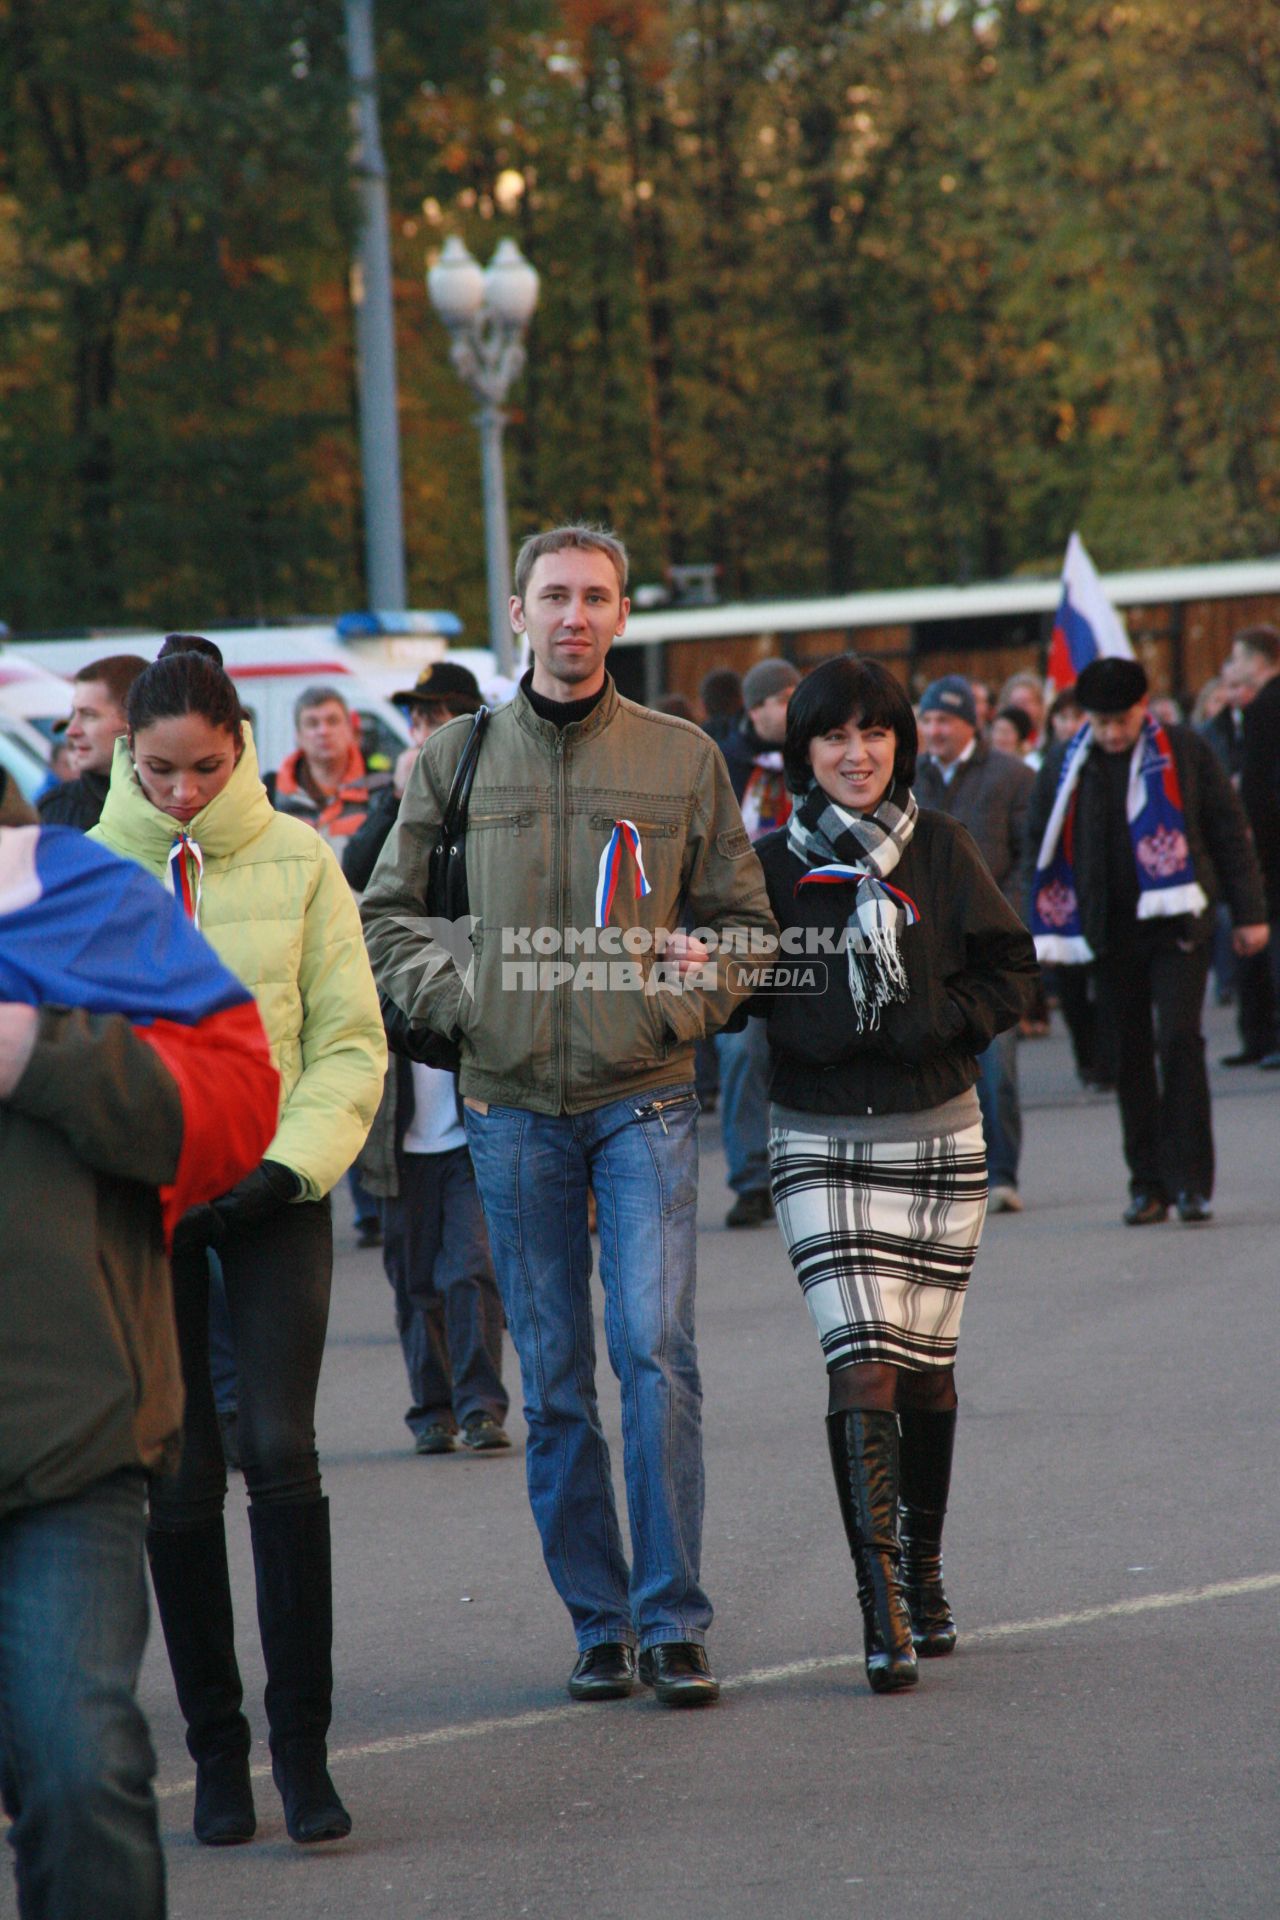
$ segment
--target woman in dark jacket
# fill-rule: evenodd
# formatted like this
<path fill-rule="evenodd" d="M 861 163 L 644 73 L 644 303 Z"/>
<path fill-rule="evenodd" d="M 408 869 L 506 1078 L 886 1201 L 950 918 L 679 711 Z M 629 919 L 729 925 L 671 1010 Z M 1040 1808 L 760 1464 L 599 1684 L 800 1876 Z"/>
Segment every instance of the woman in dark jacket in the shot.
<path fill-rule="evenodd" d="M 841 657 L 813 671 L 791 698 L 783 760 L 797 807 L 788 826 L 757 844 L 794 986 L 776 991 L 765 1005 L 772 1056 L 771 1180 L 779 1224 L 823 1347 L 829 1374 L 828 1439 L 863 1617 L 868 1678 L 874 1692 L 891 1692 L 917 1683 L 917 1657 L 951 1653 L 957 1635 L 941 1579 L 941 1540 L 956 1423 L 954 1364 L 961 1309 L 987 1205 L 984 1145 L 975 1087 L 978 1054 L 1017 1019 L 1037 967 L 1030 937 L 993 882 L 968 832 L 944 813 L 918 809 L 910 788 L 918 752 L 915 715 L 891 674 L 873 662 Z"/>

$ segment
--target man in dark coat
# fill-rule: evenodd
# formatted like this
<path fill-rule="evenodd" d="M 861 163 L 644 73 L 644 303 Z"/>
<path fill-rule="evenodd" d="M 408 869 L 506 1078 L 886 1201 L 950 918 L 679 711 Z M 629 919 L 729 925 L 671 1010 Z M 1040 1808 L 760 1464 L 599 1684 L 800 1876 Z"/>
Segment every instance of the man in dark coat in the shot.
<path fill-rule="evenodd" d="M 979 735 L 977 710 L 970 682 L 960 675 L 947 675 L 929 685 L 919 705 L 920 735 L 926 751 L 918 763 L 914 790 L 919 804 L 951 814 L 970 831 L 989 870 L 1015 912 L 1020 912 L 1026 815 L 1035 778 L 1032 769 L 1020 759 L 990 747 Z M 1023 1210 L 1018 1184 L 1021 1138 L 1021 1120 L 1017 1073 L 1017 1029 L 1013 1025 L 994 1039 L 979 1059 L 978 1091 L 987 1149 L 990 1212 L 1017 1212 Z"/>
<path fill-rule="evenodd" d="M 1124 1222 L 1138 1226 L 1162 1222 L 1173 1200 L 1184 1223 L 1209 1220 L 1215 1157 L 1201 1017 L 1211 946 L 1214 902 L 1224 896 L 1232 912 L 1236 953 L 1258 953 L 1268 942 L 1262 887 L 1245 816 L 1224 769 L 1204 739 L 1185 726 L 1157 727 L 1149 717 L 1146 672 L 1136 660 L 1109 656 L 1089 663 L 1076 684 L 1089 730 L 1051 749 L 1036 781 L 1027 825 L 1032 862 L 1031 917 L 1041 958 L 1070 964 L 1097 958 L 1099 991 L 1116 1039 L 1116 1080 L 1131 1195 Z"/>
<path fill-rule="evenodd" d="M 1242 800 L 1250 823 L 1263 876 L 1271 934 L 1270 951 L 1273 1019 L 1280 1006 L 1280 633 L 1275 628 L 1259 626 L 1244 629 L 1235 639 L 1229 664 L 1253 692 L 1244 710 L 1240 780 Z M 1280 1069 L 1280 1050 L 1273 1046 L 1264 1053 L 1258 1064 L 1270 1070 Z"/>

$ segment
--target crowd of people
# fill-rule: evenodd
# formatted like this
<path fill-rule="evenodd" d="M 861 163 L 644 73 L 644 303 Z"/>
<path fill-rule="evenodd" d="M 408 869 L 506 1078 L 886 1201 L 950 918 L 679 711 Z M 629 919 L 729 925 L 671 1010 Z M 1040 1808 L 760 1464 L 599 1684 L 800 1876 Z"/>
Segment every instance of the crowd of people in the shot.
<path fill-rule="evenodd" d="M 626 549 L 611 532 L 572 525 L 531 537 L 518 554 L 510 616 L 530 659 L 516 696 L 486 716 L 474 677 L 444 660 L 399 694 L 413 738 L 393 770 L 370 773 L 341 693 L 318 685 L 299 697 L 297 753 L 264 783 L 250 725 L 212 641 L 174 634 L 155 662 L 110 655 L 77 675 L 66 734 L 70 776 L 32 811 L 0 786 L 0 1305 L 6 1320 L 0 1441 L 0 1791 L 12 1822 L 21 1914 L 153 1917 L 165 1910 L 148 1736 L 134 1697 L 145 1624 L 144 1549 L 196 1777 L 194 1832 L 209 1847 L 247 1842 L 257 1829 L 223 1520 L 229 1462 L 245 1475 L 273 1777 L 295 1842 L 340 1840 L 352 1822 L 328 1770 L 333 1614 L 329 1521 L 313 1425 L 333 1266 L 332 1189 L 348 1179 L 363 1245 L 380 1245 L 405 1365 L 414 1452 L 507 1452 L 504 1330 L 521 1364 L 529 1505 L 576 1643 L 568 1694 L 586 1704 L 649 1689 L 667 1707 L 716 1701 L 703 1573 L 702 1393 L 694 1328 L 699 1112 L 719 1101 L 734 1231 L 777 1224 L 827 1369 L 826 1437 L 873 1693 L 900 1692 L 958 1639 L 941 1560 L 958 1410 L 955 1368 L 962 1311 L 987 1212 L 1021 1211 L 1017 1043 L 1060 1006 L 1084 1083 L 1116 1091 L 1129 1179 L 1127 1225 L 1210 1219 L 1215 1165 L 1201 1014 L 1210 967 L 1240 1007 L 1239 1066 L 1278 1067 L 1280 633 L 1246 628 L 1190 727 L 1156 700 L 1136 659 L 1098 658 L 1049 705 L 1037 676 L 1018 673 L 998 693 L 949 673 L 911 699 L 883 663 L 844 654 L 806 671 L 773 657 L 652 710 L 620 696 L 606 661 L 629 616 Z M 444 923 L 427 888 L 431 854 L 464 756 L 474 755 L 465 834 L 466 918 Z M 625 1541 L 597 1397 L 591 1289 L 597 1242 L 608 1358 L 621 1388 Z M 57 1185 L 55 1244 L 19 1201 L 36 1180 Z M 39 1627 L 63 1622 L 56 1684 Z"/>

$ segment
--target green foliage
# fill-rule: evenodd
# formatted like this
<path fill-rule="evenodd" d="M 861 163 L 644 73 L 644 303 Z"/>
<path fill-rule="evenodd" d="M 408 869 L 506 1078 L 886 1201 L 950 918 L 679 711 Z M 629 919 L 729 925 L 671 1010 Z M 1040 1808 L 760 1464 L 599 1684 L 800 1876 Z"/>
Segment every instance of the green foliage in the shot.
<path fill-rule="evenodd" d="M 725 594 L 794 594 L 1054 569 L 1073 525 L 1105 566 L 1190 562 L 1276 547 L 1280 400 L 1274 308 L 1280 211 L 1280 37 L 1272 0 L 1223 0 L 1198 12 L 1151 0 L 807 0 L 378 0 L 380 86 L 393 209 L 406 527 L 412 603 L 454 606 L 482 631 L 484 594 L 479 466 L 471 400 L 453 374 L 421 281 L 425 254 L 458 231 L 482 260 L 509 231 L 541 270 L 543 291 L 507 440 L 514 534 L 571 515 L 615 521 L 628 535 L 642 581 L 678 561 L 717 561 Z M 0 561 L 10 622 L 275 616 L 360 602 L 361 541 L 347 268 L 351 243 L 341 8 L 331 0 L 149 0 L 125 10 L 98 0 L 0 0 Z"/>

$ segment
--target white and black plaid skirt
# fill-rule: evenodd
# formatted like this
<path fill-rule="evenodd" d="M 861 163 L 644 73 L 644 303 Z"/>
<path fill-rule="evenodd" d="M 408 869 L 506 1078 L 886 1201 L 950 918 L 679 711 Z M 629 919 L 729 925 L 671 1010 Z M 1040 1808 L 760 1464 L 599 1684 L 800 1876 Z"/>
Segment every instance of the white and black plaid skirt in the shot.
<path fill-rule="evenodd" d="M 965 1293 L 981 1234 L 988 1194 L 984 1138 L 980 1123 L 923 1141 L 865 1142 L 775 1126 L 770 1135 L 771 1185 L 780 1228 L 831 1371 L 856 1362 L 885 1362 L 913 1370 L 953 1365 Z"/>

